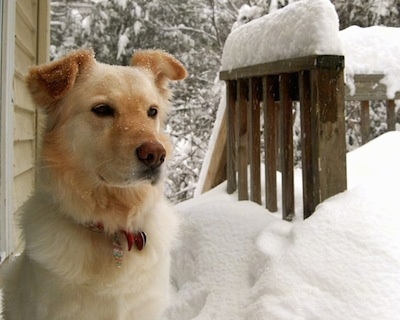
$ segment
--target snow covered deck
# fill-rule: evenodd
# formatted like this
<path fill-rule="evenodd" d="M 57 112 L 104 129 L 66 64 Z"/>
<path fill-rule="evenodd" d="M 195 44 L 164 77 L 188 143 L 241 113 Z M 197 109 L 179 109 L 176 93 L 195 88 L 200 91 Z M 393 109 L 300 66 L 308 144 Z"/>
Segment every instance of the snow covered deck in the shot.
<path fill-rule="evenodd" d="M 226 81 L 226 101 L 222 108 L 225 113 L 220 121 L 217 136 L 213 136 L 216 148 L 212 149 L 206 176 L 201 183 L 203 192 L 227 179 L 227 189 L 229 194 L 238 189 L 238 200 L 250 200 L 261 204 L 260 169 L 260 155 L 261 115 L 264 124 L 265 176 L 266 183 L 265 206 L 272 212 L 277 211 L 276 186 L 277 157 L 282 171 L 282 204 L 283 218 L 290 220 L 294 213 L 293 162 L 293 125 L 292 102 L 300 101 L 303 180 L 303 217 L 308 217 L 322 201 L 346 189 L 346 156 L 344 110 L 344 100 L 361 100 L 361 123 L 363 142 L 367 142 L 369 135 L 369 100 L 387 100 L 388 130 L 395 130 L 395 100 L 400 89 L 400 73 L 399 62 L 392 59 L 392 67 L 397 73 L 393 74 L 388 71 L 389 67 L 379 69 L 376 64 L 383 57 L 371 58 L 373 50 L 361 46 L 369 41 L 374 47 L 386 29 L 365 28 L 359 38 L 361 44 L 354 46 L 360 27 L 338 32 L 338 17 L 330 0 L 304 0 L 290 5 L 240 27 L 230 34 L 224 48 L 220 78 Z M 392 42 L 398 42 L 392 37 L 400 32 L 394 27 L 390 32 Z M 356 47 L 363 52 L 357 55 L 350 53 Z M 368 63 L 369 67 L 361 67 L 360 60 Z M 250 167 L 249 180 L 247 167 L 249 163 Z M 347 90 L 345 86 L 344 78 L 347 82 Z"/>
<path fill-rule="evenodd" d="M 348 190 L 329 199 L 318 206 L 314 214 L 308 220 L 296 219 L 291 223 L 281 220 L 278 214 L 272 215 L 265 209 L 249 201 L 236 202 L 236 195 L 227 195 L 225 183 L 200 196 L 176 206 L 182 218 L 182 236 L 178 248 L 173 252 L 172 279 L 174 294 L 171 305 L 164 320 L 215 319 L 228 320 L 258 320 L 262 319 L 285 320 L 301 319 L 346 320 L 391 320 L 398 319 L 400 312 L 400 222 L 398 195 L 400 176 L 400 132 L 393 132 L 385 134 L 362 147 L 347 154 L 348 172 Z M 301 192 L 301 174 L 296 170 L 296 196 Z"/>

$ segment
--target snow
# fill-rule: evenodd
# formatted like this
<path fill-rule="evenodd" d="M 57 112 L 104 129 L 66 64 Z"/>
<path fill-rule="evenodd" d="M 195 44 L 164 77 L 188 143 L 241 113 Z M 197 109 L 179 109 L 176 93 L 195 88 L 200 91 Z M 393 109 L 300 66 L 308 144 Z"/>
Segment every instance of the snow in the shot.
<path fill-rule="evenodd" d="M 264 11 L 262 7 L 256 6 L 250 6 L 246 4 L 242 5 L 238 12 L 238 16 L 236 22 L 233 24 L 232 29 L 233 30 L 244 24 L 249 22 L 250 21 L 261 17 L 264 13 Z"/>
<path fill-rule="evenodd" d="M 328 0 L 304 0 L 296 2 L 237 28 L 229 35 L 225 43 L 222 58 L 222 70 L 229 70 L 240 67 L 275 61 L 317 54 L 326 54 L 339 55 L 343 54 L 341 43 L 338 34 L 339 27 L 338 16 L 332 3 Z"/>
<path fill-rule="evenodd" d="M 388 98 L 393 99 L 396 92 L 400 90 L 400 61 L 399 57 L 400 53 L 400 28 L 377 26 L 365 28 L 353 26 L 339 32 L 338 16 L 332 3 L 328 0 L 305 0 L 294 2 L 283 8 L 245 24 L 248 19 L 252 19 L 260 14 L 260 7 L 244 5 L 240 10 L 238 18 L 233 30 L 226 41 L 222 56 L 222 71 L 252 65 L 317 54 L 345 55 L 345 63 L 346 85 L 350 88 L 350 94 L 355 94 L 354 74 L 384 74 L 384 78 L 380 81 L 386 86 Z M 383 13 L 387 11 L 387 7 L 380 4 L 376 9 Z"/>
<path fill-rule="evenodd" d="M 400 312 L 400 223 L 398 196 L 400 176 L 400 132 L 391 132 L 348 154 L 349 190 L 330 198 L 317 207 L 316 212 L 306 221 L 298 219 L 291 223 L 281 220 L 253 202 L 236 202 L 236 195 L 226 195 L 225 183 L 205 194 L 176 206 L 182 220 L 182 231 L 180 245 L 173 251 L 172 282 L 174 290 L 172 303 L 164 319 L 184 320 L 193 319 L 200 320 L 217 319 L 238 320 L 267 319 L 279 320 L 308 319 L 397 319 Z"/>
<path fill-rule="evenodd" d="M 128 36 L 129 32 L 129 28 L 126 28 L 125 32 L 119 36 L 118 44 L 118 48 L 117 59 L 120 59 L 122 55 L 126 53 L 126 47 L 129 43 L 129 38 Z"/>
<path fill-rule="evenodd" d="M 345 63 L 346 83 L 351 90 L 351 94 L 355 94 L 354 79 L 353 81 L 354 74 L 384 74 L 384 78 L 380 81 L 387 86 L 387 94 L 389 98 L 394 98 L 396 91 L 400 91 L 400 61 L 398 58 L 400 54 L 400 44 L 398 40 L 400 37 L 400 28 L 377 26 L 363 28 L 356 26 L 352 26 L 339 32 L 339 36 L 342 42 L 345 56 Z"/>

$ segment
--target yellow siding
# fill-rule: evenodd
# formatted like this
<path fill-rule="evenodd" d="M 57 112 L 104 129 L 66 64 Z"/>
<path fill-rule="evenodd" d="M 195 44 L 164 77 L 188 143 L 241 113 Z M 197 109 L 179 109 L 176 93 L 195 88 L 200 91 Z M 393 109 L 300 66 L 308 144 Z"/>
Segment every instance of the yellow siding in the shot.
<path fill-rule="evenodd" d="M 37 20 L 38 4 L 36 0 L 17 0 L 16 4 L 15 49 L 15 72 L 13 84 L 14 84 L 14 201 L 15 217 L 19 211 L 22 205 L 29 197 L 33 189 L 35 176 L 34 165 L 36 154 L 36 112 L 24 82 L 24 76 L 28 71 L 30 66 L 35 65 L 37 60 L 37 28 L 38 22 Z"/>

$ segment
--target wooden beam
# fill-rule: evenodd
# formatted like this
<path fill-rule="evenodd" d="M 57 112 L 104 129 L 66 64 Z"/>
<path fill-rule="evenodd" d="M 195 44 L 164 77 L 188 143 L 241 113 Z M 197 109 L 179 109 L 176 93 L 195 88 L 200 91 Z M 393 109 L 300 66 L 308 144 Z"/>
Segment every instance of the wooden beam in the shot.
<path fill-rule="evenodd" d="M 272 212 L 277 212 L 277 185 L 276 181 L 277 163 L 277 121 L 275 101 L 275 95 L 274 83 L 279 81 L 275 76 L 266 76 L 262 78 L 263 84 L 263 96 L 264 118 L 264 138 L 265 160 L 265 188 L 266 208 Z"/>
<path fill-rule="evenodd" d="M 344 77 L 343 70 L 333 69 L 310 70 L 311 88 L 311 102 L 314 108 L 312 122 L 313 149 L 312 154 L 313 159 L 312 163 L 315 176 L 315 193 L 318 193 L 317 203 L 320 203 L 326 199 L 345 190 L 347 186 L 346 159 L 345 124 L 344 117 Z"/>
<path fill-rule="evenodd" d="M 248 183 L 247 178 L 248 156 L 248 143 L 247 112 L 248 82 L 244 80 L 239 80 L 237 83 L 237 108 L 236 113 L 237 117 L 236 122 L 236 127 L 238 146 L 237 152 L 238 170 L 238 200 L 248 200 Z"/>
<path fill-rule="evenodd" d="M 387 100 L 387 130 L 390 131 L 394 131 L 396 130 L 396 126 L 395 107 L 395 101 L 393 100 Z"/>
<path fill-rule="evenodd" d="M 360 119 L 361 123 L 361 132 L 362 144 L 364 144 L 368 142 L 370 137 L 370 119 L 369 115 L 370 107 L 370 102 L 368 101 L 361 101 Z"/>
<path fill-rule="evenodd" d="M 316 183 L 314 178 L 317 174 L 313 171 L 317 168 L 317 164 L 312 162 L 316 160 L 313 157 L 313 144 L 312 121 L 313 104 L 311 104 L 310 71 L 302 71 L 299 75 L 300 101 L 301 134 L 302 158 L 302 171 L 303 193 L 303 215 L 304 219 L 308 218 L 315 210 L 316 206 L 318 203 L 318 194 L 315 185 Z"/>
<path fill-rule="evenodd" d="M 227 141 L 227 122 L 226 109 L 221 122 L 221 123 L 217 137 L 211 157 L 211 161 L 206 174 L 205 180 L 201 190 L 201 194 L 215 187 L 227 179 L 227 147 L 226 149 Z"/>
<path fill-rule="evenodd" d="M 236 109 L 236 81 L 226 81 L 226 117 L 227 121 L 223 124 L 227 127 L 227 166 L 227 190 L 228 194 L 233 193 L 237 189 L 236 172 L 236 156 L 237 148 L 235 136 L 235 129 L 236 117 L 235 113 Z"/>
<path fill-rule="evenodd" d="M 250 197 L 251 201 L 261 204 L 261 171 L 260 173 L 261 165 L 260 156 L 261 152 L 260 135 L 261 135 L 260 128 L 260 114 L 261 92 L 261 78 L 250 78 L 249 87 L 249 106 L 248 110 L 249 126 L 249 133 L 250 137 L 249 141 L 250 169 Z"/>
<path fill-rule="evenodd" d="M 291 221 L 295 213 L 294 210 L 294 169 L 293 142 L 292 101 L 290 97 L 291 78 L 289 74 L 282 74 L 280 77 L 280 112 L 281 148 L 282 176 L 282 209 L 283 219 Z"/>
<path fill-rule="evenodd" d="M 322 68 L 339 69 L 343 69 L 344 65 L 344 57 L 335 55 L 314 55 L 303 57 L 290 59 L 266 63 L 259 64 L 251 66 L 239 68 L 231 70 L 224 70 L 220 72 L 220 80 L 230 80 L 264 76 L 265 75 L 270 75 L 286 73 L 295 73 L 304 70 L 318 69 Z"/>

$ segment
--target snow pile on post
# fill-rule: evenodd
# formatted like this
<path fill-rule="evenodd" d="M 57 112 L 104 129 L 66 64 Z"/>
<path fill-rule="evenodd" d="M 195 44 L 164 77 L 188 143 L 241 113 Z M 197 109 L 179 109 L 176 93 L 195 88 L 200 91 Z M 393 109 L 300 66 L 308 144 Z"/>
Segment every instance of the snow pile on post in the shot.
<path fill-rule="evenodd" d="M 339 32 L 339 37 L 342 43 L 345 55 L 345 63 L 346 83 L 349 87 L 353 95 L 356 89 L 353 78 L 355 74 L 383 74 L 384 78 L 380 81 L 387 87 L 387 94 L 389 98 L 394 98 L 396 91 L 400 91 L 400 41 L 400 28 L 395 28 L 379 26 L 375 26 L 366 28 L 362 28 L 357 26 L 352 26 Z"/>
<path fill-rule="evenodd" d="M 289 5 L 272 13 L 250 22 L 234 30 L 227 38 L 222 55 L 222 70 L 230 70 L 236 68 L 281 60 L 318 54 L 342 55 L 342 48 L 339 36 L 339 23 L 337 14 L 333 5 L 329 0 L 303 0 Z"/>

